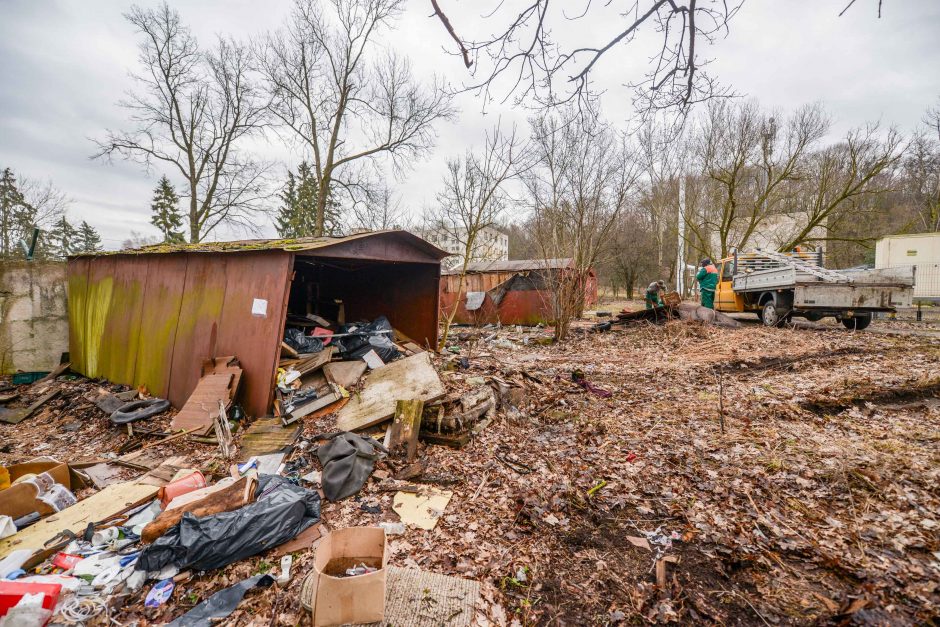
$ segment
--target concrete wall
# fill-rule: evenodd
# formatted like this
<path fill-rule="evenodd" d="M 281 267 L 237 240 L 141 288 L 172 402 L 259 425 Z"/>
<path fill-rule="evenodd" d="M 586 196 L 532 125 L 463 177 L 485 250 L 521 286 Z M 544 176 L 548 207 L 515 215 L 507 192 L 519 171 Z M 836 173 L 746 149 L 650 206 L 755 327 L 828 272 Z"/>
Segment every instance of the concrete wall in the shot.
<path fill-rule="evenodd" d="M 48 262 L 2 261 L 0 265 L 0 373 L 10 373 L 18 371 L 49 371 L 59 364 L 61 353 L 68 351 L 68 325 L 66 263 Z"/>

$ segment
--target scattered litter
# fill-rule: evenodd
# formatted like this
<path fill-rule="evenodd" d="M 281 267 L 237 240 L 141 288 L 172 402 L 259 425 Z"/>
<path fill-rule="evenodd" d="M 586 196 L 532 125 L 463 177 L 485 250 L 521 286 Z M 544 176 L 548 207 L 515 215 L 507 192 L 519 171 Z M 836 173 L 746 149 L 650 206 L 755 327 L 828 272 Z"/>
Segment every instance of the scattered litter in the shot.
<path fill-rule="evenodd" d="M 154 584 L 146 596 L 144 606 L 154 608 L 164 604 L 171 598 L 175 587 L 175 583 L 172 578 L 162 580 Z"/>
<path fill-rule="evenodd" d="M 248 591 L 256 587 L 266 587 L 274 584 L 274 578 L 265 574 L 251 577 L 225 589 L 215 593 L 186 613 L 170 623 L 167 627 L 207 627 L 217 624 L 232 613 L 237 607 Z"/>

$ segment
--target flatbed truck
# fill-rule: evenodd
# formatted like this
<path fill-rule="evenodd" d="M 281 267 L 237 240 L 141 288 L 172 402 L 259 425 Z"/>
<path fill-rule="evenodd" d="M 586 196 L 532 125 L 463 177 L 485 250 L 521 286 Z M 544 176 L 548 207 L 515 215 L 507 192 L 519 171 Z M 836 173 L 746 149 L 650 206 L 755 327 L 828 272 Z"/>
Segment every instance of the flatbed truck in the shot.
<path fill-rule="evenodd" d="M 832 270 L 824 267 L 821 251 L 784 253 L 756 250 L 742 253 L 737 252 L 719 262 L 719 281 L 715 297 L 715 309 L 725 313 L 754 312 L 766 326 L 780 326 L 796 315 L 815 322 L 829 316 L 834 317 L 849 329 L 860 330 L 868 327 L 875 312 L 893 312 L 900 307 L 910 307 L 912 303 L 914 276 L 911 268 L 871 270 Z"/>

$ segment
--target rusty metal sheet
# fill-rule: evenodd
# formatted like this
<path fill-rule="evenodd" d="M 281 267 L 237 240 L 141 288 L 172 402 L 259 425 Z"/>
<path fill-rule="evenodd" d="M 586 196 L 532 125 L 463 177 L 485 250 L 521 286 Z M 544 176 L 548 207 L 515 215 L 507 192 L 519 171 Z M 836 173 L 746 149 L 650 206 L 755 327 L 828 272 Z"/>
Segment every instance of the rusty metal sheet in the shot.
<path fill-rule="evenodd" d="M 185 279 L 172 359 L 167 397 L 175 407 L 181 407 L 193 392 L 200 379 L 203 361 L 222 354 L 239 355 L 234 350 L 223 353 L 216 352 L 218 330 L 223 306 L 226 281 L 226 263 L 216 255 L 188 255 Z"/>
<path fill-rule="evenodd" d="M 139 323 L 140 338 L 137 356 L 136 373 L 134 378 L 136 385 L 145 385 L 152 395 L 165 397 L 168 393 L 170 373 L 184 285 L 187 258 L 182 255 L 147 256 L 147 280 L 142 296 L 142 310 Z M 121 349 L 115 346 L 113 350 Z M 124 272 L 123 266 L 119 271 Z"/>
<path fill-rule="evenodd" d="M 219 261 L 225 264 L 225 289 L 216 342 L 216 354 L 233 354 L 238 358 L 243 370 L 243 391 L 241 401 L 246 412 L 253 417 L 266 415 L 273 399 L 273 383 L 280 353 L 280 343 L 283 333 L 293 260 L 293 254 L 281 251 L 261 251 L 219 256 Z M 254 299 L 267 300 L 265 317 L 251 314 Z"/>
<path fill-rule="evenodd" d="M 148 264 L 146 259 L 135 258 L 127 260 L 118 273 L 116 260 L 109 259 L 112 263 L 93 264 L 90 270 L 90 279 L 103 285 L 110 282 L 110 300 L 102 338 L 99 344 L 99 370 L 109 378 L 116 381 L 134 381 L 136 376 L 137 358 L 140 349 L 141 327 L 140 323 L 144 305 L 143 295 L 146 288 Z"/>
<path fill-rule="evenodd" d="M 67 300 L 69 315 L 69 351 L 72 364 L 76 371 L 84 373 L 87 369 L 86 353 L 87 319 L 88 276 L 90 261 L 87 257 L 68 261 L 67 272 L 68 291 Z"/>

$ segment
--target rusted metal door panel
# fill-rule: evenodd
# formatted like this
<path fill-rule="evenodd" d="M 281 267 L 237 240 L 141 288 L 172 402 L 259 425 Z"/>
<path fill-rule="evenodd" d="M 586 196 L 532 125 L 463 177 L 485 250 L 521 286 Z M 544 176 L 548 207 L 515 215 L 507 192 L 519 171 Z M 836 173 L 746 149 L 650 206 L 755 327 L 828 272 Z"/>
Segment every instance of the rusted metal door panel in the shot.
<path fill-rule="evenodd" d="M 140 319 L 140 335 L 137 357 L 135 383 L 146 385 L 152 395 L 166 397 L 169 387 L 169 381 L 186 273 L 187 255 L 179 254 L 147 255 L 147 276 Z"/>
<path fill-rule="evenodd" d="M 241 402 L 250 416 L 266 415 L 273 397 L 273 378 L 279 358 L 281 334 L 286 313 L 285 306 L 292 269 L 292 253 L 280 251 L 219 255 L 217 259 L 224 259 L 226 282 L 217 338 L 216 353 L 220 355 L 235 355 L 239 360 L 243 373 Z M 251 315 L 254 299 L 267 301 L 265 317 Z"/>
<path fill-rule="evenodd" d="M 101 374 L 110 380 L 122 382 L 135 381 L 137 356 L 141 334 L 140 323 L 143 309 L 148 269 L 147 259 L 131 258 L 121 261 L 114 258 L 101 258 L 92 264 L 89 275 L 90 280 L 102 285 L 111 282 L 109 306 L 98 351 L 98 369 Z"/>
<path fill-rule="evenodd" d="M 87 366 L 85 352 L 85 346 L 87 331 L 87 316 L 86 318 L 88 276 L 90 261 L 86 258 L 68 260 L 67 270 L 68 292 L 69 334 L 69 349 L 72 368 L 78 372 L 85 372 Z"/>
<path fill-rule="evenodd" d="M 202 361 L 218 356 L 215 350 L 224 301 L 226 282 L 226 256 L 192 254 L 187 256 L 186 274 L 171 366 L 168 398 L 175 407 L 182 407 L 200 380 Z"/>

